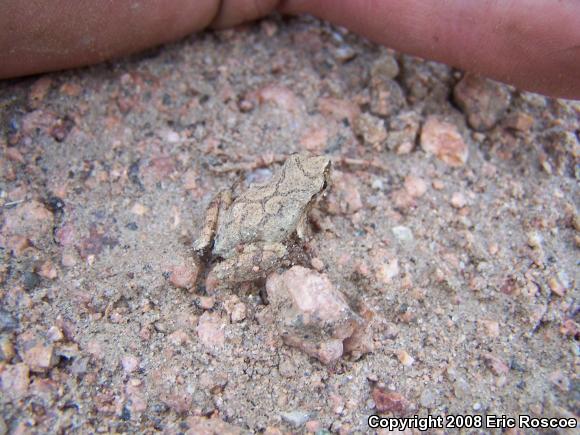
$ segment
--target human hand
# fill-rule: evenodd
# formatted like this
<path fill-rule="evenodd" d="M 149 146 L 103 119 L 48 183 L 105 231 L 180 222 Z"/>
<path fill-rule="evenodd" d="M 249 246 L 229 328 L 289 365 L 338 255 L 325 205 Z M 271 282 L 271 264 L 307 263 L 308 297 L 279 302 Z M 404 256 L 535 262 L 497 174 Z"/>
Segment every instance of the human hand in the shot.
<path fill-rule="evenodd" d="M 0 79 L 90 64 L 166 42 L 209 27 L 224 28 L 262 17 L 275 10 L 292 14 L 309 13 L 350 29 L 375 41 L 403 52 L 443 62 L 468 71 L 477 72 L 522 88 L 558 97 L 580 98 L 580 2 L 575 0 L 483 0 L 475 1 L 457 0 L 255 0 L 152 0 L 145 2 L 118 0 L 103 8 L 101 3 L 88 0 L 53 0 L 48 10 L 46 2 L 22 2 L 18 0 L 5 0 L 0 18 Z"/>

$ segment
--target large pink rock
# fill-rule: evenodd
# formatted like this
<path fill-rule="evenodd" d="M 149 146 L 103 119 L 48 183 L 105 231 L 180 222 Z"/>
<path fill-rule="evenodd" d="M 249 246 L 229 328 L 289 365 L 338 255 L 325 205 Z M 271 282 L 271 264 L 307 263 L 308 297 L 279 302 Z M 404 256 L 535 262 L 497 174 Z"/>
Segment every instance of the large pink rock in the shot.
<path fill-rule="evenodd" d="M 465 164 L 468 157 L 468 147 L 457 127 L 453 124 L 449 122 L 440 120 L 431 115 L 425 122 L 422 128 L 420 139 L 421 146 L 426 153 L 433 154 L 440 160 L 451 166 L 457 167 Z"/>
<path fill-rule="evenodd" d="M 275 311 L 279 329 L 286 344 L 297 348 L 327 364 L 337 361 L 346 351 L 360 354 L 372 351 L 372 341 L 369 337 L 370 331 L 364 319 L 352 309 L 344 294 L 337 290 L 326 275 L 300 266 L 295 266 L 282 274 L 272 274 L 268 279 L 266 286 L 271 308 Z"/>

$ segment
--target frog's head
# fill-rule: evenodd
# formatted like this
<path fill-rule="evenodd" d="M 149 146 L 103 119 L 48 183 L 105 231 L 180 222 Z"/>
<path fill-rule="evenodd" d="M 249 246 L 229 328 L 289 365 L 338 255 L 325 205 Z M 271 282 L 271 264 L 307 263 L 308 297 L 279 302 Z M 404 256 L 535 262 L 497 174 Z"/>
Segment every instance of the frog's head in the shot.
<path fill-rule="evenodd" d="M 315 156 L 303 153 L 294 156 L 299 165 L 309 178 L 320 180 L 319 192 L 326 190 L 326 189 L 330 182 L 331 161 L 329 157 L 325 156 Z"/>

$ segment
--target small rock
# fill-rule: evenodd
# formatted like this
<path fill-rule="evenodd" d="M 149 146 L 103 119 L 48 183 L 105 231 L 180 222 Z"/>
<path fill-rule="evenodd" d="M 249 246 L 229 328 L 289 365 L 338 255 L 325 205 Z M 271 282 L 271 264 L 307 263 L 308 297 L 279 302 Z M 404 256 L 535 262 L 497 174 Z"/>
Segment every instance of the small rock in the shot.
<path fill-rule="evenodd" d="M 482 131 L 491 129 L 505 113 L 510 104 L 511 99 L 511 95 L 506 86 L 497 82 L 472 74 L 465 74 L 461 81 L 454 87 L 454 98 L 459 107 L 464 111 L 467 117 L 468 124 L 476 130 Z"/>
<path fill-rule="evenodd" d="M 27 365 L 23 363 L 17 363 L 19 364 L 5 366 L 0 376 L 2 390 L 6 396 L 14 400 L 20 400 L 26 395 L 30 382 L 29 373 L 29 369 Z"/>
<path fill-rule="evenodd" d="M 20 243 L 29 241 L 35 246 L 40 245 L 42 240 L 47 240 L 51 237 L 54 220 L 53 214 L 40 202 L 33 200 L 22 203 L 18 206 L 4 210 L 4 224 L 0 238 L 0 246 L 6 246 L 10 240 L 19 240 Z"/>
<path fill-rule="evenodd" d="M 325 266 L 324 265 L 323 261 L 319 258 L 317 257 L 313 257 L 311 260 L 311 266 L 316 270 L 319 272 L 323 270 Z"/>
<path fill-rule="evenodd" d="M 178 329 L 168 336 L 168 340 L 172 345 L 177 346 L 182 346 L 186 344 L 190 341 L 189 336 L 184 330 L 180 329 Z"/>
<path fill-rule="evenodd" d="M 468 156 L 468 148 L 461 134 L 455 125 L 448 122 L 438 120 L 435 116 L 430 116 L 422 127 L 420 140 L 422 149 L 429 154 L 433 154 L 440 160 L 453 167 L 461 166 L 466 163 Z"/>
<path fill-rule="evenodd" d="M 13 343 L 8 336 L 0 336 L 0 361 L 9 362 L 13 359 L 16 354 Z"/>
<path fill-rule="evenodd" d="M 225 343 L 225 330 L 224 332 L 225 325 L 221 317 L 215 313 L 211 313 L 206 311 L 200 316 L 197 328 L 197 332 L 200 342 L 209 348 L 221 348 Z"/>
<path fill-rule="evenodd" d="M 337 60 L 343 63 L 345 63 L 355 58 L 357 54 L 357 52 L 350 46 L 347 45 L 343 45 L 339 47 L 334 51 L 334 55 Z"/>
<path fill-rule="evenodd" d="M 139 368 L 140 360 L 136 357 L 132 355 L 127 355 L 122 358 L 121 363 L 125 374 L 129 374 L 135 371 Z"/>
<path fill-rule="evenodd" d="M 196 416 L 187 418 L 186 422 L 189 428 L 185 434 L 187 435 L 240 435 L 245 432 L 241 429 L 237 427 L 225 422 L 218 418 L 211 418 Z"/>
<path fill-rule="evenodd" d="M 361 112 L 359 106 L 349 101 L 333 98 L 323 98 L 319 100 L 319 109 L 322 115 L 334 119 L 339 122 L 347 120 L 352 127 L 359 116 Z"/>
<path fill-rule="evenodd" d="M 280 414 L 282 419 L 294 427 L 298 428 L 305 424 L 309 419 L 311 415 L 309 412 L 300 410 L 293 410 L 295 411 L 284 412 Z"/>
<path fill-rule="evenodd" d="M 31 371 L 38 372 L 44 372 L 55 366 L 58 362 L 58 357 L 55 352 L 53 345 L 45 345 L 38 340 L 34 340 L 24 345 L 25 349 L 22 356 L 23 360 L 29 367 Z"/>
<path fill-rule="evenodd" d="M 201 296 L 199 299 L 199 307 L 205 310 L 208 310 L 213 308 L 215 304 L 215 297 Z"/>
<path fill-rule="evenodd" d="M 184 189 L 188 191 L 192 191 L 196 190 L 199 186 L 197 180 L 199 176 L 198 172 L 195 169 L 191 168 L 186 171 L 183 175 L 182 180 L 182 185 Z"/>
<path fill-rule="evenodd" d="M 354 126 L 354 132 L 358 137 L 362 138 L 365 144 L 372 146 L 375 150 L 380 151 L 383 147 L 387 138 L 387 132 L 383 120 L 368 113 L 364 113 L 357 117 Z"/>
<path fill-rule="evenodd" d="M 381 284 L 390 284 L 395 277 L 399 275 L 399 268 L 398 259 L 383 249 L 377 249 L 372 252 L 371 256 L 372 266 L 376 280 Z"/>
<path fill-rule="evenodd" d="M 411 366 L 414 362 L 415 360 L 404 350 L 399 350 L 396 352 L 398 360 L 405 366 Z"/>
<path fill-rule="evenodd" d="M 522 112 L 517 112 L 509 115 L 505 118 L 504 125 L 509 128 L 522 132 L 529 132 L 533 128 L 534 122 L 534 118 L 530 115 L 526 113 Z"/>
<path fill-rule="evenodd" d="M 415 147 L 420 126 L 420 117 L 416 111 L 405 111 L 394 116 L 389 120 L 388 133 L 386 144 L 388 149 L 395 152 L 400 155 L 411 153 Z"/>
<path fill-rule="evenodd" d="M 300 140 L 300 146 L 306 150 L 317 154 L 321 154 L 326 148 L 328 144 L 329 137 L 329 133 L 327 128 L 323 126 L 318 126 L 309 129 L 306 131 Z"/>
<path fill-rule="evenodd" d="M 130 211 L 134 214 L 138 216 L 143 216 L 147 214 L 149 210 L 148 209 L 147 207 L 139 203 L 135 203 L 132 207 Z"/>
<path fill-rule="evenodd" d="M 570 389 L 570 379 L 563 373 L 559 369 L 549 374 L 548 378 L 552 384 L 556 386 L 560 391 L 564 392 L 568 392 Z"/>
<path fill-rule="evenodd" d="M 1 308 L 0 309 L 0 332 L 10 332 L 16 330 L 18 327 L 18 322 L 14 316 L 9 312 Z"/>
<path fill-rule="evenodd" d="M 375 77 L 371 79 L 371 84 L 370 95 L 371 99 L 370 104 L 370 112 L 377 116 L 388 117 L 399 111 L 406 103 L 406 100 L 402 89 L 398 83 L 392 79 Z"/>
<path fill-rule="evenodd" d="M 410 175 L 405 178 L 404 185 L 405 189 L 409 195 L 415 198 L 419 198 L 425 194 L 427 190 L 427 184 L 423 178 L 411 175 Z"/>
<path fill-rule="evenodd" d="M 527 234 L 527 242 L 528 244 L 531 248 L 540 250 L 542 248 L 543 238 L 541 234 L 539 232 L 535 231 L 529 231 Z"/>
<path fill-rule="evenodd" d="M 362 209 L 363 205 L 362 199 L 359 188 L 359 181 L 354 175 L 335 170 L 331 174 L 332 189 L 328 197 L 328 212 L 332 214 L 353 214 Z"/>
<path fill-rule="evenodd" d="M 245 304 L 241 302 L 238 303 L 234 305 L 230 315 L 231 319 L 232 322 L 237 323 L 243 321 L 246 317 L 247 313 L 247 309 Z"/>
<path fill-rule="evenodd" d="M 503 360 L 496 356 L 492 354 L 486 354 L 483 356 L 487 364 L 495 375 L 499 376 L 509 374 L 509 368 L 507 364 Z"/>
<path fill-rule="evenodd" d="M 318 432 L 321 431 L 322 427 L 322 423 L 320 421 L 316 420 L 310 420 L 305 424 L 305 428 L 307 432 L 315 433 L 317 435 L 324 435 Z"/>
<path fill-rule="evenodd" d="M 373 388 L 372 395 L 373 400 L 375 403 L 376 409 L 381 413 L 393 413 L 394 415 L 403 416 L 408 412 L 409 404 L 406 398 L 402 395 L 398 393 L 389 391 L 377 386 Z"/>
<path fill-rule="evenodd" d="M 563 297 L 564 296 L 566 292 L 566 288 L 560 281 L 557 277 L 550 277 L 548 280 L 548 285 L 553 293 L 561 297 Z"/>
<path fill-rule="evenodd" d="M 22 280 L 22 286 L 23 286 L 25 290 L 30 291 L 34 289 L 38 286 L 39 286 L 41 282 L 41 278 L 40 277 L 37 273 L 30 271 L 23 273 Z"/>
<path fill-rule="evenodd" d="M 190 264 L 184 265 L 176 266 L 172 268 L 169 280 L 172 285 L 178 288 L 187 289 L 192 289 L 196 282 L 199 270 L 195 263 L 191 262 Z"/>
<path fill-rule="evenodd" d="M 489 320 L 480 320 L 478 323 L 480 324 L 484 331 L 485 335 L 491 338 L 495 338 L 499 336 L 500 335 L 500 331 L 499 324 L 497 321 Z"/>
<path fill-rule="evenodd" d="M 414 238 L 412 231 L 407 227 L 405 226 L 396 226 L 391 229 L 391 230 L 393 234 L 399 241 L 404 243 L 412 241 Z"/>
<path fill-rule="evenodd" d="M 275 85 L 269 85 L 257 91 L 256 95 L 260 104 L 271 104 L 279 108 L 295 114 L 301 113 L 305 110 L 303 101 L 296 96 L 291 90 L 283 86 Z"/>
<path fill-rule="evenodd" d="M 58 274 L 57 270 L 53 263 L 50 261 L 45 261 L 40 267 L 37 274 L 46 279 L 53 280 L 57 278 Z"/>
<path fill-rule="evenodd" d="M 399 73 L 399 66 L 397 61 L 394 56 L 388 53 L 381 53 L 378 59 L 372 64 L 370 74 L 372 80 L 378 80 L 382 78 L 394 79 Z"/>
<path fill-rule="evenodd" d="M 47 76 L 43 76 L 34 82 L 31 87 L 28 96 L 28 104 L 30 108 L 35 109 L 40 108 L 41 104 L 49 92 L 52 85 L 52 79 Z"/>
<path fill-rule="evenodd" d="M 464 195 L 460 192 L 454 192 L 452 195 L 450 202 L 453 208 L 460 209 L 466 206 L 467 202 L 467 201 Z"/>
<path fill-rule="evenodd" d="M 63 340 L 64 339 L 64 335 L 62 330 L 57 326 L 51 326 L 47 332 L 47 339 L 52 342 L 59 342 Z"/>

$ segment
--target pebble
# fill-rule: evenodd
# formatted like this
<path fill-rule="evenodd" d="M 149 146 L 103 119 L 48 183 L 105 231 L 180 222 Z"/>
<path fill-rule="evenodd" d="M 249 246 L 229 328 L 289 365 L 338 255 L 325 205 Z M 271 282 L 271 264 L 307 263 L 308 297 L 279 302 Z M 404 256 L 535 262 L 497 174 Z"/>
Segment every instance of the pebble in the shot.
<path fill-rule="evenodd" d="M 357 53 L 351 46 L 347 45 L 343 45 L 334 50 L 334 54 L 335 58 L 339 61 L 343 63 L 345 63 L 355 58 L 357 54 Z"/>
<path fill-rule="evenodd" d="M 385 77 L 377 77 L 371 79 L 370 99 L 370 112 L 381 117 L 388 117 L 399 111 L 406 103 L 405 96 L 401 87 L 396 81 Z"/>
<path fill-rule="evenodd" d="M 169 335 L 167 339 L 168 339 L 169 343 L 170 343 L 175 346 L 182 346 L 186 344 L 190 341 L 189 336 L 183 329 L 178 329 Z"/>
<path fill-rule="evenodd" d="M 174 266 L 171 270 L 169 280 L 172 285 L 178 288 L 187 289 L 192 289 L 194 286 L 198 275 L 199 269 L 195 263 L 193 262 L 186 265 Z"/>
<path fill-rule="evenodd" d="M 30 383 L 29 372 L 29 367 L 24 363 L 19 363 L 14 365 L 6 365 L 0 375 L 1 385 L 2 390 L 6 396 L 14 400 L 21 400 L 26 394 Z"/>
<path fill-rule="evenodd" d="M 500 358 L 492 354 L 488 353 L 483 356 L 488 366 L 494 374 L 498 376 L 505 375 L 509 374 L 509 368 L 507 364 Z"/>
<path fill-rule="evenodd" d="M 225 435 L 242 435 L 245 431 L 216 417 L 212 418 L 198 416 L 188 417 L 186 421 L 188 429 L 185 433 L 185 435 L 212 435 L 216 434 Z M 187 408 L 185 411 L 189 411 Z"/>
<path fill-rule="evenodd" d="M 32 85 L 29 92 L 28 97 L 28 104 L 30 108 L 34 109 L 38 109 L 41 105 L 43 101 L 46 97 L 52 85 L 52 79 L 47 76 L 43 76 L 36 80 Z"/>
<path fill-rule="evenodd" d="M 54 220 L 53 214 L 41 203 L 35 200 L 31 200 L 23 203 L 13 208 L 4 209 L 4 223 L 0 237 L 0 245 L 10 245 L 17 244 L 22 248 L 22 243 L 30 242 L 33 245 L 41 245 L 42 241 L 51 237 Z M 22 251 L 23 249 L 17 250 Z"/>
<path fill-rule="evenodd" d="M 398 350 L 396 353 L 399 360 L 401 364 L 408 367 L 412 365 L 415 361 L 413 357 L 412 357 L 404 350 Z"/>
<path fill-rule="evenodd" d="M 211 349 L 223 347 L 225 343 L 225 325 L 221 317 L 216 313 L 211 313 L 207 311 L 200 316 L 198 323 L 197 330 L 198 337 L 201 343 Z"/>
<path fill-rule="evenodd" d="M 125 373 L 125 374 L 129 374 L 135 371 L 139 368 L 140 360 L 136 357 L 133 355 L 126 355 L 121 359 L 121 364 Z"/>
<path fill-rule="evenodd" d="M 412 232 L 408 227 L 404 226 L 396 226 L 391 229 L 391 230 L 393 234 L 400 242 L 404 242 L 404 243 L 408 242 L 413 241 L 414 237 Z"/>
<path fill-rule="evenodd" d="M 517 112 L 509 115 L 505 117 L 504 125 L 509 128 L 522 132 L 526 132 L 530 131 L 533 127 L 534 123 L 534 118 L 528 114 L 524 112 Z"/>
<path fill-rule="evenodd" d="M 318 103 L 318 108 L 322 115 L 336 120 L 340 122 L 347 120 L 352 127 L 354 125 L 361 112 L 359 106 L 349 101 L 335 98 L 321 98 Z"/>
<path fill-rule="evenodd" d="M 452 195 L 450 202 L 453 208 L 460 209 L 466 206 L 467 202 L 467 200 L 465 196 L 460 192 L 454 192 Z"/>
<path fill-rule="evenodd" d="M 40 276 L 36 273 L 32 271 L 28 271 L 23 274 L 22 279 L 22 285 L 25 290 L 30 291 L 34 289 L 40 285 L 41 281 L 41 280 Z"/>
<path fill-rule="evenodd" d="M 419 198 L 425 194 L 427 190 L 428 186 L 424 179 L 413 175 L 408 175 L 404 181 L 404 185 L 405 189 L 409 195 L 415 198 Z"/>
<path fill-rule="evenodd" d="M 13 343 L 8 336 L 2 335 L 4 336 L 0 336 L 0 361 L 10 362 L 16 354 Z"/>
<path fill-rule="evenodd" d="M 311 260 L 311 266 L 316 270 L 320 272 L 324 269 L 325 266 L 323 261 L 319 258 L 317 257 L 313 257 Z"/>
<path fill-rule="evenodd" d="M 247 313 L 247 309 L 245 304 L 241 302 L 239 302 L 233 306 L 230 316 L 232 322 L 237 323 L 243 321 L 246 317 Z"/>
<path fill-rule="evenodd" d="M 12 314 L 6 310 L 0 307 L 0 332 L 10 332 L 16 330 L 18 327 L 18 322 Z"/>
<path fill-rule="evenodd" d="M 376 80 L 382 78 L 394 79 L 399 73 L 399 66 L 397 61 L 393 55 L 385 52 L 380 55 L 377 60 L 372 63 L 370 74 L 372 79 Z"/>
<path fill-rule="evenodd" d="M 510 104 L 511 99 L 511 95 L 507 87 L 500 83 L 472 74 L 466 74 L 455 86 L 453 93 L 455 101 L 459 107 L 463 110 L 466 115 L 468 124 L 476 130 L 482 131 L 491 129 L 503 116 Z"/>
<path fill-rule="evenodd" d="M 53 367 L 57 364 L 59 359 L 55 352 L 53 345 L 46 345 L 40 342 L 40 340 L 34 340 L 24 345 L 25 349 L 22 356 L 23 361 L 27 364 L 31 371 L 36 372 L 45 372 Z"/>
<path fill-rule="evenodd" d="M 500 334 L 500 327 L 498 322 L 497 321 L 489 320 L 479 320 L 478 324 L 479 323 L 483 329 L 484 332 L 487 337 L 494 338 L 498 337 Z"/>
<path fill-rule="evenodd" d="M 404 396 L 396 392 L 390 391 L 378 386 L 375 386 L 372 391 L 372 396 L 376 409 L 381 413 L 391 413 L 397 416 L 403 416 L 409 411 L 409 402 Z"/>
<path fill-rule="evenodd" d="M 368 113 L 364 113 L 358 116 L 354 124 L 354 133 L 363 140 L 365 144 L 372 147 L 379 152 L 383 147 L 387 138 L 387 131 L 385 127 L 384 122 L 381 118 L 372 115 Z"/>
<path fill-rule="evenodd" d="M 51 326 L 47 332 L 47 339 L 52 342 L 59 342 L 64 340 L 64 335 L 62 330 L 57 326 Z"/>
<path fill-rule="evenodd" d="M 566 292 L 566 288 L 560 281 L 557 277 L 550 277 L 548 280 L 548 285 L 552 292 L 557 295 L 561 297 L 563 297 L 564 296 Z"/>
<path fill-rule="evenodd" d="M 433 116 L 429 116 L 421 129 L 420 141 L 422 149 L 427 153 L 435 155 L 438 159 L 451 166 L 456 167 L 464 165 L 468 158 L 468 148 L 461 134 L 455 125 L 445 121 L 442 121 Z"/>
<path fill-rule="evenodd" d="M 328 212 L 331 214 L 353 214 L 360 210 L 364 207 L 359 188 L 360 187 L 358 178 L 354 175 L 336 170 L 333 170 L 331 174 L 332 189 L 327 199 L 328 207 Z"/>
<path fill-rule="evenodd" d="M 131 207 L 130 212 L 138 216 L 143 216 L 147 214 L 149 210 L 148 209 L 147 207 L 139 203 L 136 203 Z"/>
<path fill-rule="evenodd" d="M 301 147 L 306 150 L 312 152 L 316 154 L 321 154 L 326 148 L 328 144 L 329 138 L 329 133 L 327 128 L 323 126 L 316 126 L 318 127 L 313 127 L 307 130 L 302 137 L 299 142 Z"/>
<path fill-rule="evenodd" d="M 305 424 L 310 418 L 311 414 L 309 412 L 301 410 L 294 410 L 287 412 L 283 412 L 279 415 L 283 418 L 282 419 L 294 427 L 298 428 Z"/>
<path fill-rule="evenodd" d="M 58 274 L 57 270 L 53 263 L 50 260 L 43 262 L 38 271 L 38 275 L 46 279 L 53 280 L 57 278 Z"/>
<path fill-rule="evenodd" d="M 278 85 L 269 85 L 259 90 L 258 90 L 256 95 L 260 104 L 271 104 L 279 108 L 289 112 L 298 114 L 304 112 L 305 108 L 302 100 L 297 97 L 291 90 L 286 87 Z"/>
<path fill-rule="evenodd" d="M 375 249 L 371 255 L 371 262 L 375 277 L 378 282 L 384 285 L 390 284 L 399 273 L 399 266 L 398 259 L 383 249 Z"/>
<path fill-rule="evenodd" d="M 199 307 L 205 310 L 208 310 L 213 308 L 215 304 L 215 298 L 213 297 L 205 296 L 201 296 L 199 299 Z"/>

